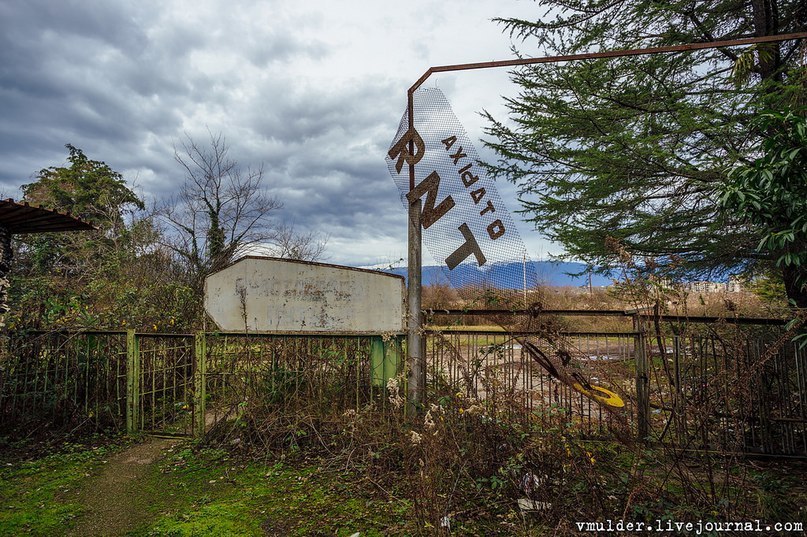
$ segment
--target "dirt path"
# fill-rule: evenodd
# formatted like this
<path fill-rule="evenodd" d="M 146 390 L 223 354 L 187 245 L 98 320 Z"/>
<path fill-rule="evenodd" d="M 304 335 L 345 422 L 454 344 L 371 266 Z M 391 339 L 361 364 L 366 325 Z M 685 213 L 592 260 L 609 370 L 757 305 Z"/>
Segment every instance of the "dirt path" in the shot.
<path fill-rule="evenodd" d="M 100 473 L 89 480 L 78 494 L 76 501 L 88 509 L 77 521 L 77 526 L 66 535 L 73 536 L 116 536 L 123 535 L 147 520 L 150 515 L 146 505 L 148 500 L 143 497 L 142 485 L 150 465 L 160 458 L 164 450 L 180 442 L 175 439 L 148 438 L 145 442 L 132 447 L 111 457 Z"/>

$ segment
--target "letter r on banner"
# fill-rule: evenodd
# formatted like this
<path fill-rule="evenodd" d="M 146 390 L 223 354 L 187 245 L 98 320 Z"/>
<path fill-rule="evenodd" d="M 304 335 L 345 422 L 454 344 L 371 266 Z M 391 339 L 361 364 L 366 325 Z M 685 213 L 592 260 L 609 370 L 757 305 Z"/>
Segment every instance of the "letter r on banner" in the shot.
<path fill-rule="evenodd" d="M 393 160 L 397 159 L 395 166 L 397 173 L 400 173 L 405 160 L 408 165 L 415 165 L 423 158 L 425 151 L 425 145 L 423 140 L 414 128 L 409 130 L 401 137 L 399 141 L 392 146 L 387 155 Z M 409 142 L 413 142 L 414 152 L 410 154 L 409 147 Z"/>

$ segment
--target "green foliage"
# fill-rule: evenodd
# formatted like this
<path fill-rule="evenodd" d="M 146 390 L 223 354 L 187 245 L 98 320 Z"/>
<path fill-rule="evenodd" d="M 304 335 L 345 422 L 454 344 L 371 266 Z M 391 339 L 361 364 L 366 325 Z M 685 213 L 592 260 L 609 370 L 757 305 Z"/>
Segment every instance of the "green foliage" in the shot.
<path fill-rule="evenodd" d="M 21 187 L 26 202 L 70 213 L 96 226 L 99 231 L 90 233 L 60 233 L 40 234 L 24 238 L 24 253 L 35 272 L 41 274 L 64 273 L 72 277 L 80 277 L 79 273 L 74 270 L 81 262 L 88 248 L 108 247 L 126 236 L 125 215 L 133 210 L 144 209 L 144 204 L 126 185 L 121 175 L 103 162 L 90 159 L 79 148 L 67 144 L 69 167 L 51 167 L 40 170 L 36 181 Z"/>
<path fill-rule="evenodd" d="M 761 238 L 759 229 L 742 223 L 722 210 L 718 199 L 729 169 L 756 148 L 760 135 L 748 126 L 761 102 L 778 107 L 804 99 L 804 69 L 799 64 L 799 43 L 793 41 L 755 46 L 752 50 L 726 48 L 679 53 L 536 65 L 515 70 L 511 77 L 520 87 L 520 95 L 507 101 L 511 123 L 490 118 L 490 145 L 500 156 L 498 163 L 487 166 L 494 177 L 506 178 L 518 185 L 524 214 L 551 239 L 562 243 L 569 254 L 597 266 L 619 265 L 618 255 L 608 245 L 609 239 L 623 245 L 632 255 L 655 260 L 658 272 L 705 275 L 715 270 L 748 268 L 759 262 L 755 248 Z M 539 22 L 511 19 L 499 20 L 512 36 L 523 40 L 525 48 L 537 45 L 543 55 L 657 46 L 802 31 L 807 24 L 803 3 L 793 0 L 775 0 L 773 12 L 754 12 L 754 2 L 738 6 L 734 1 L 656 2 L 640 0 L 620 2 L 543 0 L 539 3 L 547 12 Z"/>
<path fill-rule="evenodd" d="M 62 211 L 67 211 L 93 224 L 103 226 L 119 222 L 125 210 L 130 207 L 145 209 L 144 203 L 127 186 L 121 174 L 111 169 L 106 163 L 89 159 L 82 150 L 67 143 L 69 167 L 50 167 L 41 170 L 35 182 L 23 186 L 22 191 L 27 201 Z"/>
<path fill-rule="evenodd" d="M 69 145 L 68 167 L 51 167 L 41 170 L 36 181 L 22 187 L 26 201 L 74 214 L 92 223 L 98 230 L 89 232 L 55 233 L 18 237 L 10 294 L 11 310 L 6 322 L 10 328 L 129 328 L 173 331 L 194 326 L 200 317 L 200 297 L 189 288 L 181 270 L 170 255 L 159 247 L 160 232 L 143 210 L 145 205 L 127 186 L 122 176 L 103 162 L 90 159 L 79 149 Z"/>
<path fill-rule="evenodd" d="M 741 221 L 760 231 L 761 237 L 756 249 L 774 259 L 777 266 L 782 268 L 789 296 L 801 307 L 807 307 L 807 120 L 807 107 L 780 112 L 770 111 L 761 112 L 754 124 L 755 131 L 763 133 L 764 139 L 755 153 L 761 155 L 754 161 L 735 168 L 729 175 L 729 180 L 724 187 L 721 203 Z"/>
<path fill-rule="evenodd" d="M 768 304 L 781 304 L 785 302 L 784 298 L 786 294 L 781 275 L 772 272 L 768 274 L 762 274 L 748 281 L 745 285 L 746 288 Z"/>
<path fill-rule="evenodd" d="M 280 364 L 269 369 L 262 378 L 262 385 L 259 391 L 263 403 L 269 405 L 277 405 L 288 401 L 288 399 L 295 396 L 296 392 L 300 391 L 306 380 L 304 376 L 301 372 L 288 369 Z"/>

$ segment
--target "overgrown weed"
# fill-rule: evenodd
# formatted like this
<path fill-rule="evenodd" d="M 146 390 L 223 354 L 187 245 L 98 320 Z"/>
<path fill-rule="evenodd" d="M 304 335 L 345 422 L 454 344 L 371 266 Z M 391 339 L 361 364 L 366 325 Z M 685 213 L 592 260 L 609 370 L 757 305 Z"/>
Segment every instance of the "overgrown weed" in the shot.
<path fill-rule="evenodd" d="M 421 535 L 475 534 L 496 535 L 574 534 L 575 522 L 616 519 L 652 522 L 662 519 L 685 520 L 731 520 L 760 518 L 798 520 L 807 494 L 791 486 L 799 477 L 783 475 L 772 468 L 732 456 L 643 446 L 639 443 L 589 439 L 569 421 L 563 409 L 547 409 L 552 419 L 542 416 L 540 430 L 529 420 L 512 419 L 499 408 L 461 393 L 430 393 L 431 402 L 418 416 L 406 416 L 396 386 L 358 408 L 316 404 L 290 394 L 282 404 L 253 400 L 242 407 L 238 418 L 218 427 L 208 442 L 252 459 L 281 460 L 288 464 L 309 464 L 314 458 L 323 470 L 346 472 L 375 489 L 380 498 L 411 503 L 412 509 L 406 513 Z"/>

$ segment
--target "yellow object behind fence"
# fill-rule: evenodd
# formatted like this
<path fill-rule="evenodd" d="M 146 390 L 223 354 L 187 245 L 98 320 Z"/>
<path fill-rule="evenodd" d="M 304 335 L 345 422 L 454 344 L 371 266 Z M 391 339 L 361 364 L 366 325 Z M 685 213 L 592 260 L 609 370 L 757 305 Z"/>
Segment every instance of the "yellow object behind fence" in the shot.
<path fill-rule="evenodd" d="M 599 386 L 591 385 L 591 389 L 587 389 L 578 383 L 574 383 L 573 388 L 577 391 L 588 397 L 596 400 L 611 407 L 620 408 L 624 407 L 624 402 L 619 395 L 605 388 Z"/>

